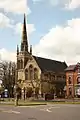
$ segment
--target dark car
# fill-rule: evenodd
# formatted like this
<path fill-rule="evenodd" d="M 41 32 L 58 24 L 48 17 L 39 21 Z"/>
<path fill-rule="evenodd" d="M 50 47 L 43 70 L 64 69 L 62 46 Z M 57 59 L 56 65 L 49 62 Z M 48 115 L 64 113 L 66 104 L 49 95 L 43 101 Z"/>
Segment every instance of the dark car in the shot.
<path fill-rule="evenodd" d="M 47 93 L 46 95 L 45 93 L 45 100 L 50 100 L 54 99 L 54 94 Z"/>

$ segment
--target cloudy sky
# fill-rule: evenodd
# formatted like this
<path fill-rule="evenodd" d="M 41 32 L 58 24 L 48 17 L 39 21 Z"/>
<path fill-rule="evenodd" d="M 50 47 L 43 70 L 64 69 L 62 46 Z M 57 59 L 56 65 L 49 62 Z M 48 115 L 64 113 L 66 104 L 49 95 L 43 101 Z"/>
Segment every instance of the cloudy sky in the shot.
<path fill-rule="evenodd" d="M 26 13 L 27 19 L 27 28 L 29 44 L 32 44 L 33 46 L 33 54 L 34 54 L 38 56 L 49 58 L 60 61 L 65 61 L 68 65 L 71 64 L 75 64 L 78 62 L 80 62 L 80 0 L 26 0 L 0 0 L 0 53 L 1 59 L 10 60 L 16 60 L 16 45 L 19 44 L 20 44 L 21 38 L 21 32 L 23 20 L 23 14 Z"/>

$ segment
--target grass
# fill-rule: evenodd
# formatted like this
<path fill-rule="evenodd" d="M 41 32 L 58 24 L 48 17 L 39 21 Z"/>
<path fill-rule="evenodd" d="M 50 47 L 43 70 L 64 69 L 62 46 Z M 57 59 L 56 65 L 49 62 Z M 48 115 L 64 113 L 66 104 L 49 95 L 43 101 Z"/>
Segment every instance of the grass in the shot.
<path fill-rule="evenodd" d="M 25 100 L 19 100 L 18 105 L 21 106 L 30 106 L 41 105 L 54 104 L 80 104 L 80 101 L 75 102 L 77 101 L 37 101 L 39 100 L 35 101 L 31 100 L 32 101 L 28 100 L 23 101 Z M 14 105 L 15 103 L 13 100 L 13 99 L 8 100 L 10 99 L 3 99 L 5 100 L 1 102 L 0 100 L 0 105 Z"/>

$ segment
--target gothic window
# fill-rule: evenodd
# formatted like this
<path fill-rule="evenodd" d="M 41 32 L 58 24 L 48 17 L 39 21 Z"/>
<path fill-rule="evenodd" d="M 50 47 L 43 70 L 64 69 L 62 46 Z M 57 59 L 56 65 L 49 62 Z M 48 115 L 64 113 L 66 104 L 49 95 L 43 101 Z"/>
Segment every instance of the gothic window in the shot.
<path fill-rule="evenodd" d="M 23 67 L 23 62 L 21 58 L 21 70 Z"/>
<path fill-rule="evenodd" d="M 24 60 L 24 66 L 26 66 L 28 60 Z"/>
<path fill-rule="evenodd" d="M 18 60 L 17 64 L 17 68 L 20 69 L 20 60 Z"/>
<path fill-rule="evenodd" d="M 80 84 L 80 77 L 78 77 L 77 80 L 77 84 Z"/>
<path fill-rule="evenodd" d="M 25 79 L 28 80 L 28 70 L 26 68 L 25 73 Z"/>
<path fill-rule="evenodd" d="M 21 70 L 21 59 L 20 61 L 20 66 L 19 66 Z"/>
<path fill-rule="evenodd" d="M 70 78 L 69 76 L 68 83 L 71 84 L 72 80 L 71 76 Z"/>
<path fill-rule="evenodd" d="M 29 67 L 29 79 L 32 80 L 33 78 L 33 66 L 31 64 Z"/>
<path fill-rule="evenodd" d="M 38 72 L 37 68 L 34 68 L 34 80 L 37 79 L 38 79 Z"/>

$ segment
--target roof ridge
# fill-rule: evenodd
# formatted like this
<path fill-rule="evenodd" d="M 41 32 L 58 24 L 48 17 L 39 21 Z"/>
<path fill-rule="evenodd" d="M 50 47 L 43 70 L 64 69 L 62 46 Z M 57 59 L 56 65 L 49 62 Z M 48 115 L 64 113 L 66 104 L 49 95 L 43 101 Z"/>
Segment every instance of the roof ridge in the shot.
<path fill-rule="evenodd" d="M 64 62 L 56 60 L 51 59 L 49 58 L 45 58 L 37 56 L 32 55 L 34 56 L 33 57 L 44 59 L 53 61 L 57 62 L 64 63 Z"/>

